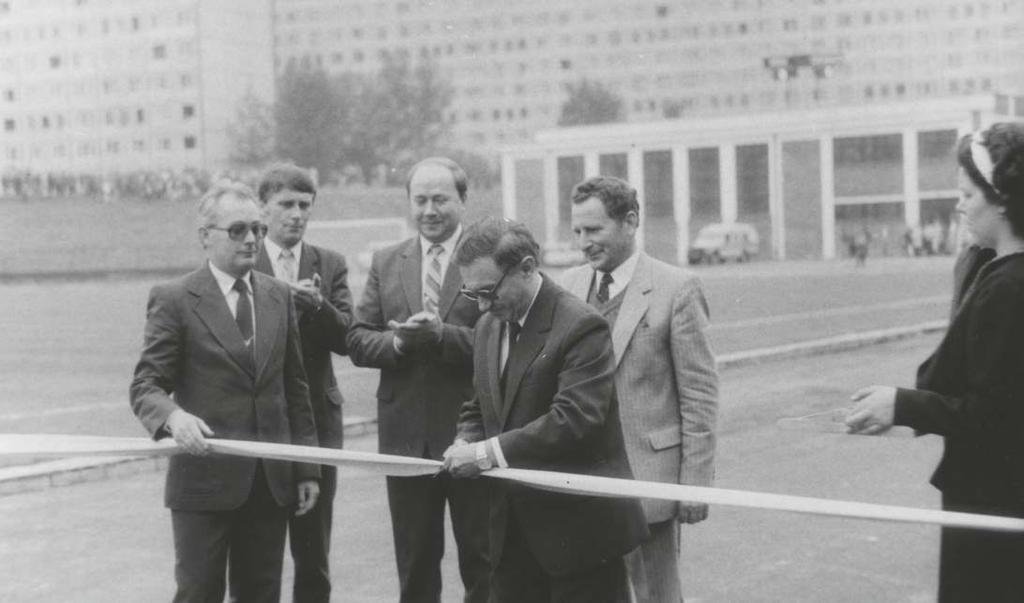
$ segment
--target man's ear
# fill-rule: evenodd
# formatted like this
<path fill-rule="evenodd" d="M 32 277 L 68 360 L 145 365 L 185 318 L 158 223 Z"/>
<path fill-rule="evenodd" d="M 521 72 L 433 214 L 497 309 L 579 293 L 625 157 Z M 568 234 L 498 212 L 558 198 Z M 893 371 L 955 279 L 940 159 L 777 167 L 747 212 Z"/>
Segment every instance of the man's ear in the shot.
<path fill-rule="evenodd" d="M 521 261 L 520 268 L 524 274 L 530 274 L 534 272 L 538 269 L 539 265 L 537 259 L 533 256 L 527 256 Z"/>
<path fill-rule="evenodd" d="M 639 224 L 639 217 L 636 211 L 630 211 L 625 215 L 623 219 L 624 223 L 629 225 L 634 228 L 638 228 Z"/>
<path fill-rule="evenodd" d="M 208 229 L 204 227 L 199 227 L 197 230 L 198 239 L 202 248 L 205 249 L 207 248 Z"/>

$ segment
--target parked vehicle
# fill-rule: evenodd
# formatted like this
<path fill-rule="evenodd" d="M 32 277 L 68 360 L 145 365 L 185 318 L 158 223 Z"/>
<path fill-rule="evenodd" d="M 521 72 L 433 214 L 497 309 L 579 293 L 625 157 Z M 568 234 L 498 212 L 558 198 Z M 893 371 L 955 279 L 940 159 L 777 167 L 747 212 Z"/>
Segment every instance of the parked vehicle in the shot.
<path fill-rule="evenodd" d="M 691 245 L 688 252 L 688 259 L 690 264 L 706 263 L 722 263 L 729 260 L 734 260 L 738 262 L 748 261 L 759 253 L 759 236 L 753 225 L 745 223 L 712 223 L 701 228 Z"/>

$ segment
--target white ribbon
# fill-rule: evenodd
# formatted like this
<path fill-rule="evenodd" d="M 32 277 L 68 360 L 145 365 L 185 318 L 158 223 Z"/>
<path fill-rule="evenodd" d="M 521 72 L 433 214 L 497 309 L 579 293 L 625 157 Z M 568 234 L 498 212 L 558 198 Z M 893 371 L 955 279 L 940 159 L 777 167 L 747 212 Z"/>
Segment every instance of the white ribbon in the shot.
<path fill-rule="evenodd" d="M 1013 532 L 1024 532 L 1024 519 L 1010 517 L 954 512 L 707 487 L 701 487 L 522 469 L 493 469 L 484 473 L 486 477 L 509 480 L 548 490 L 566 493 L 616 497 L 644 498 L 714 504 L 828 516 Z M 355 468 L 366 474 L 407 476 L 434 474 L 441 470 L 441 463 L 435 460 L 333 449 L 237 440 L 207 439 L 212 451 L 216 453 Z M 160 456 L 181 453 L 173 440 L 154 441 L 143 438 L 112 438 L 89 436 L 48 435 L 0 435 L 0 458 L 24 456 L 34 457 L 95 456 Z"/>

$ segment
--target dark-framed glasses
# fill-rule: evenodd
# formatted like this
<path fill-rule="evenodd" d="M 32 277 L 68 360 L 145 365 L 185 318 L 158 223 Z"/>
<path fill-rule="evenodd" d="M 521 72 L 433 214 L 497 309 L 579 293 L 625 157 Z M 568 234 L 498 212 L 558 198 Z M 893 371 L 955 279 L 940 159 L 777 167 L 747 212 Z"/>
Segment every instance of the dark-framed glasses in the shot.
<path fill-rule="evenodd" d="M 504 272 L 499 280 L 492 286 L 475 290 L 469 289 L 464 286 L 460 289 L 460 294 L 467 299 L 474 302 L 478 302 L 484 300 L 492 303 L 497 300 L 499 296 L 497 292 L 503 282 L 509 273 L 515 265 Z"/>
<path fill-rule="evenodd" d="M 227 232 L 230 239 L 240 242 L 244 240 L 250 231 L 256 239 L 261 239 L 265 237 L 268 231 L 268 226 L 260 222 L 245 223 L 243 222 L 235 222 L 226 227 L 208 226 L 206 228 L 214 230 L 221 230 Z"/>

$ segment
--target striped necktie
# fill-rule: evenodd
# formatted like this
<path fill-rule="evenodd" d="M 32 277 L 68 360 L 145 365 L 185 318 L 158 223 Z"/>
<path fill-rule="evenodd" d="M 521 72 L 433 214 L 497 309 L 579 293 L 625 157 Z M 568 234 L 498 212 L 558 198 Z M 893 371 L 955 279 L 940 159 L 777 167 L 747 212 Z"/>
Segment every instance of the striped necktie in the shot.
<path fill-rule="evenodd" d="M 442 279 L 440 257 L 444 250 L 443 246 L 439 244 L 433 244 L 428 250 L 427 254 L 430 259 L 427 269 L 425 283 L 423 305 L 424 309 L 435 314 L 438 312 Z"/>

